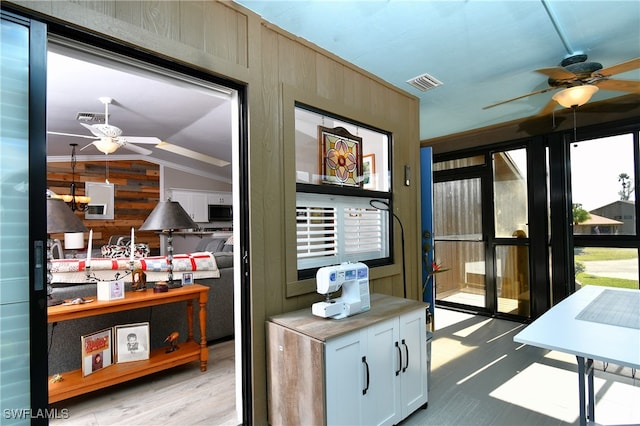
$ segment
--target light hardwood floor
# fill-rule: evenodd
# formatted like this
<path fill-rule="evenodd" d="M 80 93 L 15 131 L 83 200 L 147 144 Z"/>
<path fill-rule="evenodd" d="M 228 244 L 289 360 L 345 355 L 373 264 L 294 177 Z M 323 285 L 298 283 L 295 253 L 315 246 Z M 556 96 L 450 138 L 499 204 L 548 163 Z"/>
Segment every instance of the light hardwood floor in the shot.
<path fill-rule="evenodd" d="M 64 408 L 69 409 L 69 419 L 51 420 L 50 425 L 93 425 L 97 426 L 112 425 L 173 425 L 180 426 L 203 425 L 236 425 L 235 396 L 235 387 L 234 340 L 210 345 L 207 372 L 200 372 L 198 361 L 85 395 L 60 402 L 52 406 L 60 410 Z"/>
<path fill-rule="evenodd" d="M 577 369 L 574 357 L 514 343 L 513 336 L 524 326 L 517 323 L 437 309 L 435 336 L 432 343 L 432 369 L 428 409 L 417 411 L 404 421 L 401 425 L 557 425 L 578 424 Z M 59 403 L 55 407 L 69 409 L 70 419 L 51 421 L 53 425 L 234 425 L 235 421 L 234 345 L 231 341 L 211 346 L 208 372 L 202 373 L 191 365 L 179 367 L 169 371 Z M 631 369 L 609 365 L 606 373 L 602 371 L 603 363 L 595 362 L 597 367 L 595 384 L 597 392 L 596 417 L 597 424 L 607 425 L 640 424 L 640 377 L 631 378 Z"/>

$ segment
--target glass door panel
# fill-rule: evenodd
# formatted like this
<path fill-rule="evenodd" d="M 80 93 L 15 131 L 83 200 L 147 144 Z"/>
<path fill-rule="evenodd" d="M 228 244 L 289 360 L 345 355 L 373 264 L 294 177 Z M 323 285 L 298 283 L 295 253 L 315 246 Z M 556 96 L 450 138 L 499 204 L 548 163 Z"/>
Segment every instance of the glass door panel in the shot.
<path fill-rule="evenodd" d="M 482 229 L 482 189 L 480 177 L 434 183 L 434 249 L 435 261 L 440 267 L 449 270 L 434 275 L 437 301 L 481 307 L 486 307 L 485 265 L 485 246 Z"/>
<path fill-rule="evenodd" d="M 28 216 L 29 218 L 29 118 L 28 114 L 29 76 L 29 27 L 2 18 L 1 25 L 1 60 L 0 109 L 2 113 L 0 127 L 0 310 L 0 381 L 1 407 L 5 416 L 12 409 L 25 409 L 31 407 L 30 380 L 30 339 L 29 280 L 30 265 Z M 27 416 L 22 419 L 22 424 L 30 424 Z M 16 418 L 12 418 L 12 424 L 20 424 Z"/>
<path fill-rule="evenodd" d="M 493 155 L 494 218 L 495 224 L 495 281 L 491 283 L 495 299 L 497 312 L 528 317 L 530 312 L 529 259 L 528 201 L 527 168 L 527 153 L 525 148 L 499 152 Z"/>
<path fill-rule="evenodd" d="M 528 317 L 530 313 L 529 260 L 529 249 L 525 246 L 498 246 L 496 249 L 496 262 L 497 304 L 498 312 L 523 316 Z"/>
<path fill-rule="evenodd" d="M 519 149 L 493 154 L 494 199 L 495 238 L 527 237 L 528 233 L 527 174 L 526 159 L 526 149 Z"/>
<path fill-rule="evenodd" d="M 485 247 L 484 242 L 460 241 L 436 241 L 434 246 L 436 261 L 449 271 L 435 274 L 434 278 L 436 289 L 436 301 L 486 308 L 485 261 Z M 442 261 L 438 259 L 447 259 Z"/>

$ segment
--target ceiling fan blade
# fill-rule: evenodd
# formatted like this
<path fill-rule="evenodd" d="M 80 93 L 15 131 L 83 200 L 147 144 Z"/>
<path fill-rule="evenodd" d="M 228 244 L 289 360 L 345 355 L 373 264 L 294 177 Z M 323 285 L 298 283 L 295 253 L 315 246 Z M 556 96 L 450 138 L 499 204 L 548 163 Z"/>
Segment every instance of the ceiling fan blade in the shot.
<path fill-rule="evenodd" d="M 92 145 L 96 145 L 94 144 L 98 141 L 93 141 L 95 142 L 92 142 L 86 145 L 79 150 L 81 151 L 88 147 Z"/>
<path fill-rule="evenodd" d="M 640 57 L 627 61 L 605 68 L 599 70 L 594 72 L 594 76 L 602 76 L 606 77 L 617 74 L 629 71 L 635 69 L 640 68 Z"/>
<path fill-rule="evenodd" d="M 597 82 L 596 84 L 600 89 L 616 91 L 629 92 L 633 93 L 640 94 L 640 81 L 625 80 L 609 79 L 605 79 Z"/>
<path fill-rule="evenodd" d="M 126 136 L 121 136 L 117 139 L 126 143 L 145 144 L 151 144 L 156 145 L 162 142 L 159 138 L 155 137 L 146 137 Z"/>
<path fill-rule="evenodd" d="M 81 125 L 89 130 L 94 136 L 99 138 L 108 136 L 93 126 L 85 123 L 82 123 L 81 121 L 80 125 Z"/>
<path fill-rule="evenodd" d="M 48 134 L 66 136 L 83 138 L 94 139 L 96 138 L 93 136 L 83 135 L 67 133 L 50 131 L 47 131 Z"/>
<path fill-rule="evenodd" d="M 151 150 L 144 148 L 131 144 L 125 144 L 120 146 L 123 148 L 134 152 L 135 152 L 142 155 L 149 155 L 153 152 Z"/>
<path fill-rule="evenodd" d="M 561 80 L 574 79 L 578 77 L 575 74 L 561 67 L 550 67 L 544 68 L 537 69 L 534 71 L 544 74 L 553 79 L 557 80 Z"/>
<path fill-rule="evenodd" d="M 554 87 L 551 87 L 543 89 L 533 92 L 500 102 L 490 105 L 484 107 L 481 109 L 487 109 L 504 104 L 510 102 L 527 97 L 538 94 L 544 93 L 555 89 Z"/>
<path fill-rule="evenodd" d="M 166 142 L 162 142 L 155 147 L 161 149 L 177 154 L 188 157 L 214 165 L 220 167 L 224 167 L 230 164 L 230 162 L 223 160 L 210 156 L 185 148 Z"/>
<path fill-rule="evenodd" d="M 555 110 L 558 105 L 558 104 L 555 100 L 551 99 L 550 99 L 544 107 L 540 110 L 538 114 L 536 114 L 536 117 L 539 117 L 547 115 L 551 113 Z"/>

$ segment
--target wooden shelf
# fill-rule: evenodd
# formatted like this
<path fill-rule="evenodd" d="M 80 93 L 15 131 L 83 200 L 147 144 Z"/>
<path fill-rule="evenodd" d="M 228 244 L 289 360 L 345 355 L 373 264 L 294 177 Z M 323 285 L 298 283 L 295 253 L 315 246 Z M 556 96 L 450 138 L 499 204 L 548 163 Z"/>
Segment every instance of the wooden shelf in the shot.
<path fill-rule="evenodd" d="M 208 358 L 206 335 L 206 308 L 209 287 L 195 284 L 179 288 L 172 289 L 165 293 L 155 293 L 151 290 L 140 292 L 127 292 L 124 299 L 109 301 L 97 301 L 82 305 L 56 306 L 48 308 L 48 323 L 74 319 L 182 301 L 187 301 L 188 334 L 187 341 L 179 344 L 179 350 L 166 354 L 166 347 L 150 351 L 149 359 L 145 360 L 113 364 L 83 378 L 81 369 L 66 372 L 61 374 L 63 380 L 53 383 L 49 376 L 49 403 L 56 402 L 174 367 L 196 361 L 200 361 L 200 371 L 206 371 Z M 197 299 L 199 305 L 200 341 L 196 342 L 193 337 L 193 299 Z"/>
<path fill-rule="evenodd" d="M 114 385 L 180 365 L 200 360 L 200 345 L 193 342 L 183 342 L 178 345 L 179 349 L 170 353 L 165 353 L 166 348 L 152 350 L 148 360 L 113 364 L 93 374 L 83 377 L 81 369 L 68 372 L 62 374 L 63 381 L 51 383 L 52 376 L 49 377 L 49 404 Z"/>

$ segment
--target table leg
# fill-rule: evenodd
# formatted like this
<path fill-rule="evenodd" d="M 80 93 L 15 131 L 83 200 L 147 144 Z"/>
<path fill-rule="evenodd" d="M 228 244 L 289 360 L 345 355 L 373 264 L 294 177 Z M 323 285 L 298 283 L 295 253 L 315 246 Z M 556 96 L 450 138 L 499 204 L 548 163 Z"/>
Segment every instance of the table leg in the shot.
<path fill-rule="evenodd" d="M 585 372 L 584 357 L 576 356 L 578 365 L 578 371 L 579 393 L 579 406 L 580 422 L 580 426 L 586 426 L 586 406 L 585 383 Z"/>
<path fill-rule="evenodd" d="M 207 341 L 206 334 L 206 308 L 208 297 L 207 291 L 201 291 L 199 298 L 199 312 L 200 330 L 201 334 L 200 339 L 201 354 L 200 359 L 201 367 L 201 371 L 206 371 L 207 367 L 208 355 Z"/>
<path fill-rule="evenodd" d="M 578 365 L 579 395 L 580 426 L 587 426 L 587 419 L 591 422 L 595 422 L 595 404 L 593 359 L 586 359 L 581 356 L 576 356 Z"/>
<path fill-rule="evenodd" d="M 587 359 L 586 367 L 588 376 L 588 420 L 591 422 L 595 422 L 595 404 L 594 381 L 594 363 L 593 359 Z"/>

